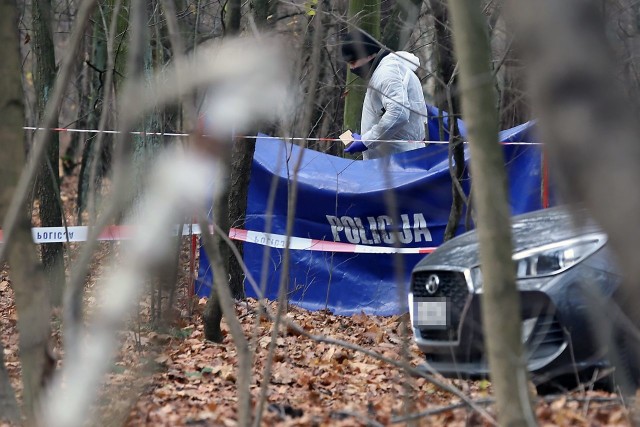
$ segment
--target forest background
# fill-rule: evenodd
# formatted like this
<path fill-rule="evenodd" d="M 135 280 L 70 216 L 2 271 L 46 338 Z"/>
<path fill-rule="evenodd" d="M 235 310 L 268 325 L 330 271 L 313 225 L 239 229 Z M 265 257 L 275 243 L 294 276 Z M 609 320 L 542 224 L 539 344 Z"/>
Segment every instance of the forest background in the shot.
<path fill-rule="evenodd" d="M 497 251 L 485 243 L 482 250 L 497 261 L 485 277 L 510 270 L 502 256 L 510 234 L 500 233 L 506 195 L 495 190 L 502 203 L 492 203 L 488 188 L 501 188 L 500 166 L 489 156 L 498 131 L 537 117 L 567 200 L 587 202 L 612 237 L 627 277 L 639 277 L 633 255 L 638 201 L 621 190 L 635 180 L 637 60 L 638 6 L 632 1 L 570 1 L 563 7 L 542 1 L 534 14 L 520 1 L 369 0 L 289 2 L 283 1 L 95 1 L 3 1 L 0 7 L 0 36 L 8 55 L 0 68 L 3 142 L 1 182 L 4 241 L 0 256 L 7 263 L 1 281 L 4 357 L 0 364 L 0 414 L 9 422 L 68 426 L 92 423 L 240 424 L 306 424 L 472 423 L 530 425 L 533 418 L 551 423 L 630 423 L 633 412 L 621 397 L 587 391 L 507 405 L 511 385 L 504 379 L 522 367 L 507 361 L 520 353 L 518 327 L 504 333 L 489 327 L 487 339 L 505 340 L 509 352 L 502 375 L 494 371 L 494 383 L 448 380 L 416 370 L 420 356 L 409 340 L 406 316 L 337 318 L 328 313 L 306 313 L 287 306 L 285 291 L 277 302 L 243 301 L 242 245 L 222 241 L 231 226 L 242 228 L 254 139 L 229 135 L 238 130 L 301 138 L 303 147 L 343 156 L 342 145 L 319 140 L 338 137 L 345 129 L 358 129 L 365 84 L 349 73 L 339 57 L 339 36 L 356 27 L 376 36 L 389 49 L 411 51 L 422 60 L 418 70 L 428 103 L 469 123 L 469 141 L 477 155 L 471 164 L 479 183 L 475 195 L 480 229 L 498 230 Z M 98 243 L 96 238 L 105 225 L 143 218 L 146 236 L 176 223 L 189 223 L 209 189 L 192 183 L 217 178 L 215 224 L 218 234 L 203 234 L 203 244 L 224 278 L 208 300 L 194 301 L 188 290 L 192 280 L 190 241 L 178 238 L 161 243 L 142 238 L 126 245 Z M 57 243 L 35 246 L 31 241 L 29 226 L 91 225 L 86 244 Z M 449 146 L 453 184 L 449 238 L 469 198 L 454 183 L 463 174 L 462 141 L 452 119 Z M 518 307 L 513 280 L 498 280 L 507 292 L 487 290 L 488 305 Z M 206 93 L 213 101 L 204 118 L 213 117 L 216 133 L 202 136 L 203 122 L 198 120 Z M 621 159 L 602 151 L 602 135 L 611 135 Z M 99 130 L 95 132 L 26 131 L 23 127 Z M 296 176 L 290 187 L 290 205 L 295 206 Z M 601 205 L 620 207 L 616 220 Z M 121 384 L 141 387 L 122 394 Z M 169 137 L 156 134 L 189 133 L 190 137 Z M 637 325 L 633 309 L 620 305 Z M 200 216 L 202 230 L 208 230 L 205 214 Z M 611 165 L 626 173 L 607 174 Z"/>

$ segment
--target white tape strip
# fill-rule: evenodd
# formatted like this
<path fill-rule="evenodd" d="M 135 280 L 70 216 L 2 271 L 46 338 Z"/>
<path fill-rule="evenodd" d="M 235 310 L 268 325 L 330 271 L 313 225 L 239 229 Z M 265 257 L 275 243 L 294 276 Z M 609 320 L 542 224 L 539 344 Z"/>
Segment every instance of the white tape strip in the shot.
<path fill-rule="evenodd" d="M 32 234 L 34 242 L 38 244 L 47 243 L 72 242 L 81 242 L 86 241 L 89 235 L 89 227 L 85 226 L 72 226 L 70 227 L 36 227 L 32 228 Z M 109 226 L 103 230 L 97 239 L 102 241 L 117 240 L 127 240 L 132 238 L 134 233 L 134 227 L 130 226 Z M 198 224 L 184 224 L 182 235 L 200 234 L 200 228 Z M 173 236 L 177 235 L 177 225 L 173 231 Z"/>
<path fill-rule="evenodd" d="M 291 237 L 289 243 L 289 249 L 299 250 L 352 253 L 388 254 L 392 253 L 415 254 L 424 254 L 433 252 L 436 247 L 408 248 L 402 248 L 362 245 L 296 237 Z M 269 234 L 262 232 L 247 230 L 231 229 L 229 235 L 231 239 L 277 248 L 284 248 L 286 244 L 286 236 L 277 234 Z"/>
<path fill-rule="evenodd" d="M 290 237 L 289 248 L 293 250 L 350 253 L 389 254 L 393 253 L 414 254 L 424 254 L 433 252 L 436 247 L 406 248 L 400 248 L 364 245 L 296 237 Z M 75 242 L 82 242 L 87 240 L 89 233 L 89 226 L 71 226 L 69 227 L 32 227 L 33 242 L 38 244 Z M 286 246 L 286 235 L 272 234 L 256 231 L 232 228 L 229 233 L 230 239 L 281 249 Z M 98 236 L 99 241 L 127 240 L 132 238 L 135 230 L 133 226 L 109 226 Z M 202 232 L 198 224 L 184 224 L 182 232 L 182 236 L 198 235 Z M 177 226 L 175 226 L 172 235 L 177 235 Z M 2 240 L 2 233 L 0 229 L 0 243 Z"/>
<path fill-rule="evenodd" d="M 276 140 L 299 141 L 339 142 L 343 142 L 339 138 L 297 137 L 261 136 L 247 135 L 243 136 L 237 135 L 236 138 L 251 139 L 267 139 Z M 88 133 L 95 134 L 99 133 L 112 134 L 118 134 L 122 132 L 114 130 L 83 129 L 65 128 L 51 128 L 50 131 L 57 132 L 84 133 Z M 157 136 L 180 137 L 190 136 L 196 134 L 184 133 L 156 132 L 134 131 L 130 131 L 130 135 Z M 422 141 L 400 140 L 377 140 L 377 142 L 423 142 L 426 144 L 437 144 L 448 145 L 450 141 Z M 542 145 L 542 143 L 532 142 L 501 142 L 502 145 Z M 23 127 L 24 130 L 45 130 L 45 128 L 35 127 Z M 468 143 L 466 140 L 464 143 Z"/>

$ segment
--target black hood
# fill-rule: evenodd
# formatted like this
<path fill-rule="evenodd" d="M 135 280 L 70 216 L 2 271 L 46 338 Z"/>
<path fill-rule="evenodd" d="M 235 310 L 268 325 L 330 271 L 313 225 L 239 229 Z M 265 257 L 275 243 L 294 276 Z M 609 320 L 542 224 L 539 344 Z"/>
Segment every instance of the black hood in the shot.
<path fill-rule="evenodd" d="M 352 31 L 343 38 L 341 44 L 341 51 L 342 57 L 345 62 L 350 62 L 365 58 L 378 52 L 381 46 L 379 42 L 372 37 L 365 33 L 360 31 Z"/>

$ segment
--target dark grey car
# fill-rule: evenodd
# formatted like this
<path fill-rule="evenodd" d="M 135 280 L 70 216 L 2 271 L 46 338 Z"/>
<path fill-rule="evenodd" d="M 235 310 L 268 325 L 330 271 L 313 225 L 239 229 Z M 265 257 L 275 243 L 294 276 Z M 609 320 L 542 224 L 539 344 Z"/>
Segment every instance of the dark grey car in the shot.
<path fill-rule="evenodd" d="M 564 375 L 590 374 L 596 369 L 608 366 L 604 348 L 596 338 L 593 311 L 597 301 L 607 301 L 617 288 L 620 278 L 606 245 L 607 237 L 593 222 L 586 219 L 575 220 L 564 207 L 557 207 L 514 217 L 512 224 L 514 256 L 517 272 L 517 285 L 520 292 L 523 337 L 528 357 L 528 366 L 534 382 L 538 384 Z M 479 263 L 477 234 L 472 231 L 459 236 L 445 243 L 417 264 L 412 273 L 409 301 L 414 338 L 417 345 L 425 353 L 427 362 L 443 375 L 453 377 L 482 377 L 489 373 L 483 339 L 480 312 L 483 284 Z"/>

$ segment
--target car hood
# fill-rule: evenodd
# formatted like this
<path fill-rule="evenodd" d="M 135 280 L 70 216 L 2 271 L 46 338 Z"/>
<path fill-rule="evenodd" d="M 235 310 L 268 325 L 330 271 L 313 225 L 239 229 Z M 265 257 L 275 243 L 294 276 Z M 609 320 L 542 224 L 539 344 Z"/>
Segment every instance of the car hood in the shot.
<path fill-rule="evenodd" d="M 564 240 L 584 234 L 602 231 L 583 209 L 562 206 L 537 211 L 513 217 L 512 222 L 512 236 L 514 253 L 546 244 Z M 467 268 L 479 265 L 479 247 L 477 234 L 475 230 L 461 235 L 441 245 L 438 249 L 418 263 L 416 268 L 427 268 L 435 266 L 445 266 Z"/>

